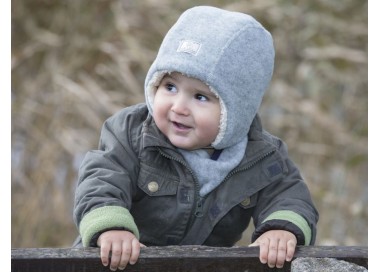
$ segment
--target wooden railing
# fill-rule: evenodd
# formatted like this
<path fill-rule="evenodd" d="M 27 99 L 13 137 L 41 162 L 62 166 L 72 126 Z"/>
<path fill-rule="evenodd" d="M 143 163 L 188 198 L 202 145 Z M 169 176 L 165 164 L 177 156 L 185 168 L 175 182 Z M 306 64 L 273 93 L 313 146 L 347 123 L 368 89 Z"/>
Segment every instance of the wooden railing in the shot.
<path fill-rule="evenodd" d="M 169 246 L 165 247 L 152 247 L 142 248 L 138 262 L 134 265 L 128 265 L 125 271 L 157 271 L 161 272 L 178 271 L 195 271 L 216 272 L 229 271 L 238 272 L 242 271 L 247 272 L 253 271 L 257 272 L 266 271 L 291 271 L 291 264 L 287 263 L 283 268 L 279 269 L 275 268 L 271 269 L 266 265 L 260 263 L 259 258 L 259 249 L 256 247 L 230 247 L 232 248 L 197 246 Z M 99 248 L 13 248 L 11 255 L 11 272 L 74 272 L 87 271 L 91 272 L 110 271 L 109 267 L 105 267 L 101 264 L 99 252 Z M 332 258 L 349 262 L 368 268 L 368 248 L 359 246 L 301 246 L 297 247 L 294 259 L 302 257 L 325 258 Z"/>

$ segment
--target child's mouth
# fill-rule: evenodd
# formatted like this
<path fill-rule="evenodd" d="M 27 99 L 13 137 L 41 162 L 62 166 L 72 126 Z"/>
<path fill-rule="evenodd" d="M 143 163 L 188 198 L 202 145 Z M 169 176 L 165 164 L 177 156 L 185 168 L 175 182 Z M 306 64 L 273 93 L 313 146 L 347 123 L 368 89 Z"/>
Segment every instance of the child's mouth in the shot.
<path fill-rule="evenodd" d="M 186 130 L 192 128 L 190 127 L 180 123 L 176 122 L 172 121 L 174 122 L 172 122 L 175 127 L 181 130 Z"/>

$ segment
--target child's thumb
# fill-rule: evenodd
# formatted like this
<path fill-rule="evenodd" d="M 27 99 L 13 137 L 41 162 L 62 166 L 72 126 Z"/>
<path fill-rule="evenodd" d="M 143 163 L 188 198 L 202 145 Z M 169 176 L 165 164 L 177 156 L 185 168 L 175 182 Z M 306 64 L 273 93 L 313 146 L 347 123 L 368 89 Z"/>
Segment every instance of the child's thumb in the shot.
<path fill-rule="evenodd" d="M 248 247 L 252 247 L 259 246 L 259 242 L 258 244 L 257 239 L 255 242 L 250 244 L 249 246 L 248 244 Z"/>

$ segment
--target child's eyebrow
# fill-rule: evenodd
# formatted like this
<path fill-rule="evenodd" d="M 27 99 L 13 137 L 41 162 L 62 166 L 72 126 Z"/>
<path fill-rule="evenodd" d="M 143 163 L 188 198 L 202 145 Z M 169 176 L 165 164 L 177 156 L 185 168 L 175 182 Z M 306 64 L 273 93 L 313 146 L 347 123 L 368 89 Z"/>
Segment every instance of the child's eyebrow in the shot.
<path fill-rule="evenodd" d="M 206 95 L 211 95 L 215 97 L 216 98 L 218 98 L 216 94 L 215 96 L 215 92 L 214 94 L 210 89 L 204 89 L 200 90 L 197 90 L 200 92 L 205 94 Z"/>
<path fill-rule="evenodd" d="M 170 74 L 166 74 L 163 78 L 163 79 L 167 79 L 167 78 L 171 79 L 175 81 L 179 81 L 178 80 L 175 76 Z"/>

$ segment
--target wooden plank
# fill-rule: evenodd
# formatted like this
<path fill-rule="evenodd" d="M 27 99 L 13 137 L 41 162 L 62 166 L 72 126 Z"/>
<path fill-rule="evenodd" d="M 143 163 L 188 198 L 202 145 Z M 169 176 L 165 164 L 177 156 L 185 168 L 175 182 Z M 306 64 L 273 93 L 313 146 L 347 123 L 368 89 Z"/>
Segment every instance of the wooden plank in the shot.
<path fill-rule="evenodd" d="M 158 271 L 202 271 L 209 272 L 220 271 L 247 272 L 254 271 L 258 272 L 275 271 L 290 271 L 290 263 L 288 263 L 281 269 L 269 269 L 267 265 L 261 264 L 259 260 L 259 249 L 256 247 L 233 247 L 229 248 L 219 247 L 193 246 L 168 246 L 166 247 L 152 247 L 142 248 L 138 262 L 134 265 L 128 265 L 125 271 Z M 99 252 L 99 248 L 14 248 L 11 254 L 11 262 L 12 272 L 51 272 L 56 271 L 69 272 L 92 271 L 90 272 L 110 271 L 109 268 L 103 266 L 100 261 Z M 327 258 L 334 258 L 354 263 L 368 268 L 368 248 L 357 246 L 344 247 L 316 246 L 301 246 L 296 249 L 295 258 L 304 257 Z"/>

